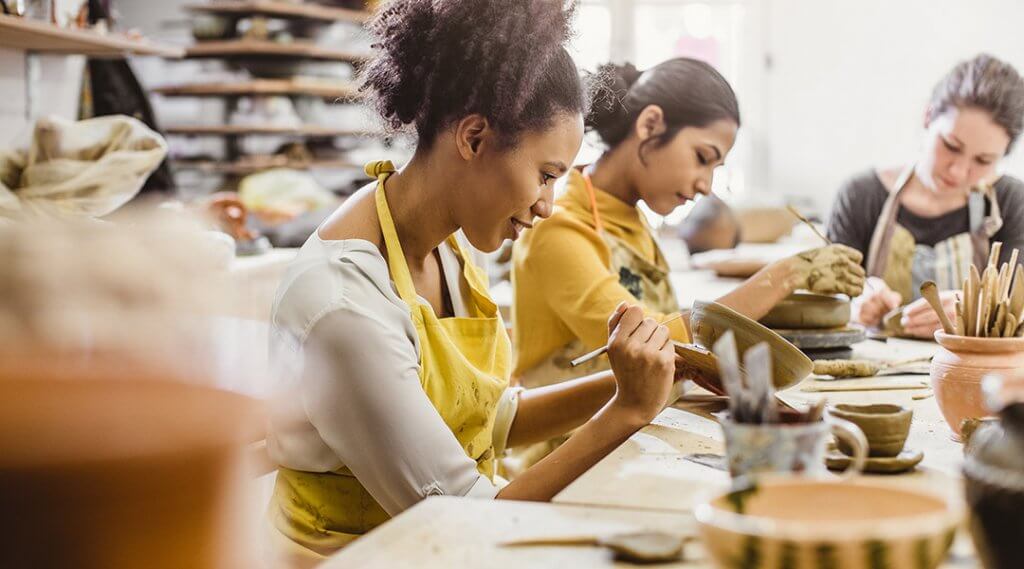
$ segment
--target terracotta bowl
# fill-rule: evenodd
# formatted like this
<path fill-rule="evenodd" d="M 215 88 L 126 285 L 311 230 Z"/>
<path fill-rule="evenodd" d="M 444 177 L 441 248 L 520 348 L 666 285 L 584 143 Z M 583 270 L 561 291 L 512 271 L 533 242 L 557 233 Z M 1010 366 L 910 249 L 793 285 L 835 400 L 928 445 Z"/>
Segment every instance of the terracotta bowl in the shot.
<path fill-rule="evenodd" d="M 167 380 L 162 374 L 127 366 L 49 369 L 39 365 L 0 370 L 0 501 L 9 524 L 0 523 L 0 557 L 15 567 L 73 567 L 86 569 L 143 567 L 161 569 L 188 567 L 207 569 L 253 566 L 246 519 L 260 513 L 246 511 L 248 477 L 244 470 L 244 446 L 261 425 L 258 402 L 242 395 Z"/>
<path fill-rule="evenodd" d="M 975 419 L 990 416 L 989 412 L 984 406 L 980 383 L 983 376 L 992 372 L 1010 374 L 1016 370 L 1024 368 L 1024 338 L 980 338 L 949 335 L 939 330 L 934 336 L 941 348 L 932 360 L 930 371 L 931 382 L 939 408 L 954 434 L 954 439 L 961 440 L 961 423 L 966 419 Z"/>
<path fill-rule="evenodd" d="M 831 415 L 852 422 L 862 429 L 867 439 L 869 447 L 868 454 L 872 457 L 895 457 L 902 451 L 909 433 L 913 413 L 911 409 L 893 404 L 872 404 L 868 405 L 838 404 L 828 410 Z M 844 440 L 840 439 L 837 442 L 840 451 L 847 455 L 853 455 L 852 450 Z"/>
<path fill-rule="evenodd" d="M 812 568 L 857 569 L 909 567 L 935 569 L 945 557 L 962 516 L 960 508 L 936 496 L 859 479 L 843 482 L 794 477 L 764 477 L 749 489 L 722 494 L 698 506 L 695 513 L 704 547 L 719 567 L 747 567 L 753 569 Z"/>
<path fill-rule="evenodd" d="M 751 347 L 762 342 L 767 342 L 771 350 L 773 370 L 773 382 L 777 389 L 783 389 L 793 385 L 807 377 L 813 370 L 813 362 L 797 348 L 770 329 L 724 306 L 711 302 L 696 301 L 693 306 L 690 323 L 695 343 L 708 349 L 728 330 L 733 330 L 742 362 L 742 354 Z"/>
<path fill-rule="evenodd" d="M 795 293 L 781 301 L 767 314 L 759 321 L 766 326 L 775 329 L 819 329 L 840 328 L 849 324 L 851 313 L 850 301 L 844 297 L 807 293 Z"/>

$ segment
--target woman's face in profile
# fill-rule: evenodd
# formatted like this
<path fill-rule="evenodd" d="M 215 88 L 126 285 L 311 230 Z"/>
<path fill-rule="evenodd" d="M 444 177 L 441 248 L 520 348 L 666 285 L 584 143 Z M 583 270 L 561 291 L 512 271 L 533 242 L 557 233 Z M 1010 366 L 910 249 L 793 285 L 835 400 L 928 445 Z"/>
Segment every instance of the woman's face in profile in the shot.
<path fill-rule="evenodd" d="M 955 192 L 963 193 L 985 181 L 992 181 L 996 176 L 996 166 L 1008 149 L 1010 139 L 1005 129 L 996 123 L 987 111 L 971 107 L 952 107 L 938 115 L 929 117 L 926 123 L 926 133 L 923 153 L 918 170 L 923 183 L 930 189 L 938 193 Z"/>

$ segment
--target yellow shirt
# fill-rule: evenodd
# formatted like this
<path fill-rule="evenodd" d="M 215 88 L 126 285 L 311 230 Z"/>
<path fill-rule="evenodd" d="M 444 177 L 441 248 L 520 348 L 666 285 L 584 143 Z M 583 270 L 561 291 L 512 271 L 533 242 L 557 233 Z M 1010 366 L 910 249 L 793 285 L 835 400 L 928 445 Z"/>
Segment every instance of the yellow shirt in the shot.
<path fill-rule="evenodd" d="M 584 180 L 579 171 L 573 170 L 569 174 L 567 190 L 556 202 L 555 213 L 525 232 L 513 249 L 512 283 L 514 288 L 513 321 L 514 347 L 516 352 L 514 375 L 519 375 L 532 368 L 578 337 L 589 351 L 607 342 L 607 319 L 621 301 L 636 303 L 637 299 L 619 282 L 618 276 L 611 271 L 611 250 L 596 229 Z M 659 257 L 652 233 L 640 210 L 595 187 L 596 205 L 606 232 L 624 243 L 645 259 L 665 268 L 664 260 Z M 674 340 L 688 341 L 686 329 L 681 319 L 668 324 Z M 648 316 L 663 320 L 671 315 L 649 312 Z"/>

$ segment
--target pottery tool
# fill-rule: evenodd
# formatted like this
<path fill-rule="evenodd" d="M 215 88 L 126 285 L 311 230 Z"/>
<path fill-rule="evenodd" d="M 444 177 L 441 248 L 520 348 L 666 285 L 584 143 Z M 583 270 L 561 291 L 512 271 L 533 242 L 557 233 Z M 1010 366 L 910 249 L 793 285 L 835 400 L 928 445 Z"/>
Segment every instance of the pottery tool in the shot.
<path fill-rule="evenodd" d="M 937 286 L 933 281 L 926 281 L 921 285 L 920 290 L 922 296 L 931 306 L 938 316 L 946 334 L 953 335 L 956 333 L 955 326 L 951 322 L 942 304 Z"/>
<path fill-rule="evenodd" d="M 717 359 L 723 386 L 729 397 L 729 409 L 731 417 L 737 422 L 754 422 L 754 404 L 749 401 L 750 397 L 743 383 L 740 371 L 734 333 L 729 329 L 713 346 L 713 351 Z"/>
<path fill-rule="evenodd" d="M 778 423 L 778 414 L 775 402 L 775 391 L 771 376 L 771 355 L 769 346 L 765 343 L 760 343 L 748 349 L 744 356 L 744 365 L 747 371 L 747 381 L 755 407 L 755 416 L 760 418 L 760 423 Z"/>
<path fill-rule="evenodd" d="M 838 392 L 882 391 L 912 390 L 916 390 L 929 388 L 929 384 L 922 382 L 918 384 L 907 384 L 887 386 L 883 385 L 866 386 L 854 385 L 810 385 L 801 389 L 802 392 L 813 393 Z"/>
<path fill-rule="evenodd" d="M 633 563 L 648 564 L 678 561 L 682 559 L 685 542 L 694 538 L 690 536 L 681 536 L 655 531 L 618 534 L 606 536 L 595 536 L 591 535 L 556 537 L 519 540 L 501 543 L 500 547 L 579 546 L 603 547 L 613 551 L 616 560 Z"/>
<path fill-rule="evenodd" d="M 609 345 L 605 343 L 605 345 L 579 357 L 571 361 L 570 366 L 574 367 L 587 362 L 607 352 Z M 659 323 L 661 326 L 682 318 L 683 313 L 681 312 Z"/>
<path fill-rule="evenodd" d="M 805 217 L 791 205 L 786 205 L 788 211 L 794 215 L 799 220 L 809 227 L 826 245 L 833 245 L 832 241 L 830 240 L 818 230 L 814 223 Z"/>
<path fill-rule="evenodd" d="M 980 273 L 972 264 L 969 274 L 963 281 L 955 307 L 955 321 L 950 319 L 943 309 L 936 285 L 929 280 L 921 285 L 921 293 L 939 317 L 945 333 L 973 337 L 1006 338 L 1024 336 L 1024 268 L 1017 264 L 1020 257 L 1019 250 L 1013 249 L 1008 263 L 998 264 L 1003 244 L 995 241 L 992 246 L 986 268 Z"/>
<path fill-rule="evenodd" d="M 891 362 L 867 360 L 818 360 L 814 362 L 814 373 L 817 375 L 830 376 L 834 378 L 854 378 L 873 377 L 878 375 L 882 372 L 900 371 L 902 373 L 909 373 L 901 368 L 914 364 L 930 362 L 931 356 Z"/>

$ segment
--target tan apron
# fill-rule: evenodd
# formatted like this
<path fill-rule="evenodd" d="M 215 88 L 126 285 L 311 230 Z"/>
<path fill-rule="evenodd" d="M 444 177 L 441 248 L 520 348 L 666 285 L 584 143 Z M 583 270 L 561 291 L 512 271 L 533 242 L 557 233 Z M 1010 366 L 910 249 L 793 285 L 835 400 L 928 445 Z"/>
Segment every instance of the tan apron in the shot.
<path fill-rule="evenodd" d="M 595 191 L 589 175 L 584 171 L 583 177 L 589 197 L 595 228 L 610 249 L 610 271 L 618 276 L 620 284 L 629 291 L 636 300 L 642 303 L 647 311 L 664 314 L 670 314 L 681 310 L 669 277 L 670 272 L 662 252 L 655 239 L 656 263 L 650 262 L 632 247 L 604 230 L 601 217 L 597 208 Z M 545 386 L 611 369 L 606 355 L 574 367 L 569 363 L 587 351 L 580 339 L 575 339 L 517 378 L 522 386 L 529 388 Z M 546 456 L 570 437 L 570 433 L 557 438 L 516 450 L 503 464 L 505 468 L 502 473 L 509 477 L 513 477 Z M 641 216 L 647 232 L 653 237 L 653 233 Z M 683 382 L 677 382 L 678 389 L 683 389 Z"/>
<path fill-rule="evenodd" d="M 399 295 L 408 306 L 420 343 L 420 382 L 429 399 L 482 475 L 493 481 L 496 463 L 492 440 L 498 402 L 509 382 L 511 353 L 511 343 L 496 305 L 488 296 L 486 278 L 480 268 L 474 266 L 453 236 L 447 240 L 463 263 L 463 275 L 469 285 L 470 293 L 466 300 L 469 317 L 438 318 L 430 305 L 418 299 L 385 196 L 384 181 L 395 170 L 389 161 L 368 164 L 366 173 L 378 179 L 375 201 L 388 256 L 389 272 Z M 294 566 L 300 558 L 321 558 L 389 519 L 388 515 L 346 467 L 337 472 L 317 473 L 280 468 L 269 513 L 274 526 L 288 540 L 278 539 L 282 552 Z"/>
<path fill-rule="evenodd" d="M 897 223 L 900 195 L 913 175 L 914 168 L 913 164 L 903 171 L 890 191 L 872 236 L 867 257 L 867 275 L 882 278 L 890 288 L 902 295 L 905 304 L 920 298 L 920 285 L 927 280 L 934 281 L 940 290 L 958 289 L 968 275 L 971 264 L 982 268 L 987 261 L 991 237 L 1002 227 L 1002 219 L 992 185 L 982 189 L 972 189 L 968 198 L 969 232 L 956 235 L 937 243 L 934 247 L 916 243 L 909 231 Z M 990 203 L 990 214 L 985 216 L 985 201 Z"/>

